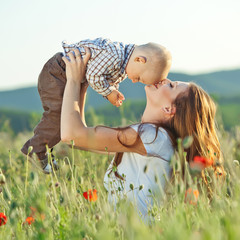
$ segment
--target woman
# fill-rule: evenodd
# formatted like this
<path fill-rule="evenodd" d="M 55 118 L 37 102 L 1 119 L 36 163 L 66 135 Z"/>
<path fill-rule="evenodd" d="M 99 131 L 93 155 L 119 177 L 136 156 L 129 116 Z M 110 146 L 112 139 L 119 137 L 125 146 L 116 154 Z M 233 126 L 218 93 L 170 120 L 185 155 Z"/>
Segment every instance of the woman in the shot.
<path fill-rule="evenodd" d="M 199 155 L 208 158 L 209 152 L 214 153 L 218 160 L 220 157 L 220 149 L 218 139 L 216 135 L 214 119 L 216 110 L 213 102 L 207 93 L 193 83 L 175 82 L 165 79 L 158 84 L 145 87 L 147 101 L 145 110 L 143 114 L 141 124 L 133 125 L 122 129 L 105 127 L 100 126 L 92 128 L 86 126 L 84 114 L 84 108 L 86 93 L 86 88 L 80 84 L 84 76 L 87 62 L 90 56 L 89 49 L 84 59 L 82 59 L 78 50 L 75 50 L 75 56 L 71 53 L 69 54 L 70 62 L 67 58 L 63 57 L 66 66 L 67 82 L 64 94 L 61 119 L 61 137 L 62 141 L 69 143 L 73 140 L 75 145 L 83 149 L 105 152 L 113 152 L 117 153 L 105 176 L 105 185 L 109 192 L 110 199 L 113 200 L 124 192 L 127 193 L 128 199 L 136 201 L 137 206 L 141 213 L 145 216 L 147 215 L 148 205 L 152 205 L 152 199 L 149 195 L 149 192 L 158 194 L 160 190 L 164 188 L 165 178 L 170 176 L 170 167 L 169 162 L 175 147 L 177 138 L 184 138 L 187 136 L 193 136 L 193 143 L 187 151 L 187 161 L 191 161 L 195 155 Z"/>

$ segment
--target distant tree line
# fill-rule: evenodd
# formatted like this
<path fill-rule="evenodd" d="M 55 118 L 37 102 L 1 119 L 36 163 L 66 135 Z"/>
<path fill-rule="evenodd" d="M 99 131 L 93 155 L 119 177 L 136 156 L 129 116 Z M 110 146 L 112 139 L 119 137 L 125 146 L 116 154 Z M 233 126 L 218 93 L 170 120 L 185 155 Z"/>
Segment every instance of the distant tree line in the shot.
<path fill-rule="evenodd" d="M 88 125 L 91 126 L 105 124 L 109 126 L 117 126 L 130 124 L 134 122 L 140 121 L 142 112 L 143 112 L 145 105 L 145 101 L 138 100 L 140 101 L 125 101 L 123 105 L 119 108 L 116 107 L 109 104 L 100 108 L 95 109 L 90 107 L 86 112 L 86 120 Z M 42 115 L 41 113 L 20 111 L 16 110 L 0 109 L 0 131 L 8 132 L 14 135 L 20 132 L 28 131 L 32 131 L 37 124 L 40 120 Z"/>
<path fill-rule="evenodd" d="M 115 107 L 110 104 L 104 105 L 103 107 L 95 108 L 89 108 L 86 112 L 86 121 L 89 126 L 92 126 L 104 124 L 111 127 L 118 126 L 124 126 L 136 122 L 140 122 L 142 113 L 143 113 L 145 106 L 145 100 L 126 100 L 123 105 L 119 108 Z M 0 131 L 8 132 L 12 135 L 18 134 L 20 132 L 28 131 L 32 131 L 33 129 L 41 119 L 41 113 L 31 112 L 27 112 L 15 110 L 0 109 Z M 235 96 L 233 100 L 229 99 L 223 101 L 219 96 L 213 96 L 215 101 L 219 102 L 218 111 L 218 121 L 223 122 L 224 127 L 228 130 L 232 127 L 236 125 L 240 125 L 240 107 L 239 98 Z"/>

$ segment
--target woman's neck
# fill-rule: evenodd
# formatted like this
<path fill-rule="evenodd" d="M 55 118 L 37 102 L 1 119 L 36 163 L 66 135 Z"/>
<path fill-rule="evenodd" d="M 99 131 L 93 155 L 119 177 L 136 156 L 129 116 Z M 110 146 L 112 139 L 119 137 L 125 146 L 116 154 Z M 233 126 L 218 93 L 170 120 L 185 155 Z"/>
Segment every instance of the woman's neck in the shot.
<path fill-rule="evenodd" d="M 147 107 L 146 107 L 143 114 L 141 121 L 142 123 L 149 122 L 153 123 L 157 123 L 161 122 L 162 116 L 160 112 L 158 111 L 156 111 Z"/>

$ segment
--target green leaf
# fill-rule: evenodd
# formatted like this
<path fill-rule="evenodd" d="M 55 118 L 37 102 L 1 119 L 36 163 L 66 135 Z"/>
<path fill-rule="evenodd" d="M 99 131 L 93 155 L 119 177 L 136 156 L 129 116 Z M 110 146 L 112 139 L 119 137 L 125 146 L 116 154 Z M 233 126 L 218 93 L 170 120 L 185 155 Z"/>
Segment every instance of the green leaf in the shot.
<path fill-rule="evenodd" d="M 184 138 L 182 144 L 185 149 L 187 149 L 192 145 L 193 141 L 194 140 L 192 136 L 188 136 Z"/>
<path fill-rule="evenodd" d="M 145 165 L 144 168 L 144 172 L 145 174 L 148 170 L 148 165 Z"/>

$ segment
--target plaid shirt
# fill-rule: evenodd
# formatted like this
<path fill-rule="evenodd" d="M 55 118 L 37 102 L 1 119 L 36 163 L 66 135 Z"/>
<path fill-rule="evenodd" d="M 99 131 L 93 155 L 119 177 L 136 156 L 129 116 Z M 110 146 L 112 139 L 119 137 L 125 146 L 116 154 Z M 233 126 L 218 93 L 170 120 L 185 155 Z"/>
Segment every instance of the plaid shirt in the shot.
<path fill-rule="evenodd" d="M 64 49 L 65 55 L 71 51 L 75 48 L 79 49 L 82 55 L 84 55 L 85 51 L 84 47 L 88 47 L 91 52 L 91 57 L 88 62 L 86 74 L 86 78 L 90 86 L 97 92 L 105 97 L 111 93 L 115 89 L 119 89 L 119 83 L 123 81 L 127 76 L 125 69 L 132 53 L 134 49 L 134 44 L 124 44 L 121 42 L 113 42 L 108 39 L 96 38 L 98 39 L 92 40 L 87 39 L 74 44 L 68 44 L 62 41 L 62 46 Z"/>

